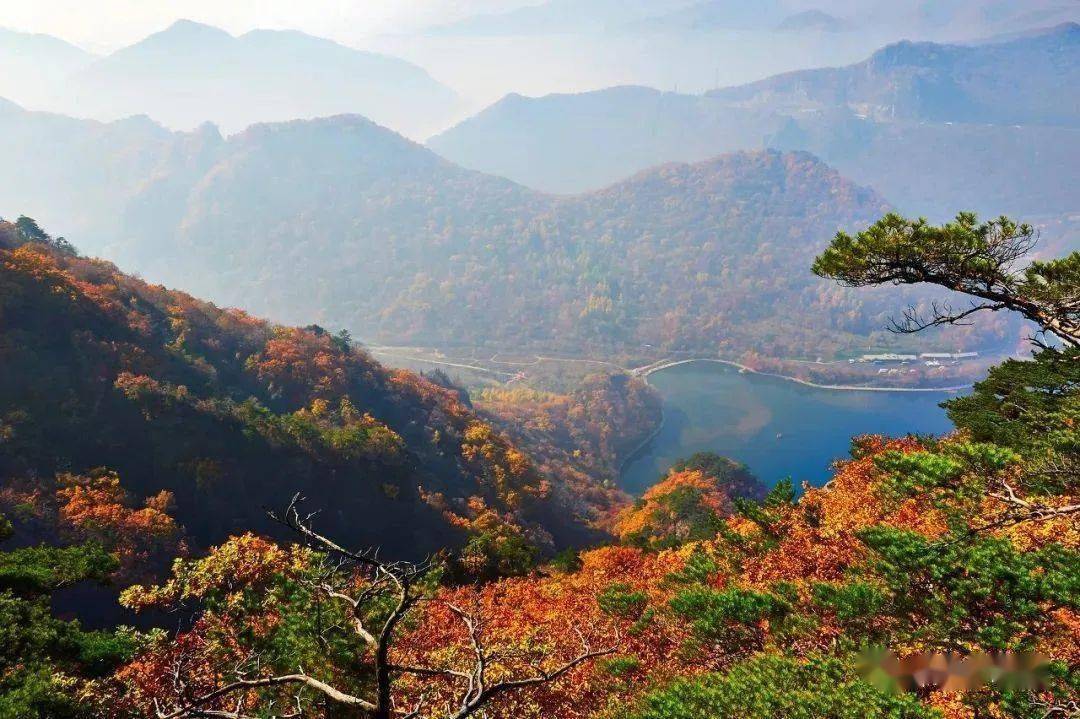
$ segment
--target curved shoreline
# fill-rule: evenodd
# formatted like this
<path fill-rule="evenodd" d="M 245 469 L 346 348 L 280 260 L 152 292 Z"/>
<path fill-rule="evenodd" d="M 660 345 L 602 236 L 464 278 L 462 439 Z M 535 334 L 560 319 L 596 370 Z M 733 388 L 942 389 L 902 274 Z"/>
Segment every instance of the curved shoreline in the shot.
<path fill-rule="evenodd" d="M 950 393 L 972 388 L 971 384 L 947 387 L 917 387 L 913 388 L 852 385 L 841 385 L 821 384 L 782 374 L 757 370 L 737 362 L 715 358 L 689 358 L 689 359 L 665 361 L 630 370 L 631 375 L 643 378 L 648 383 L 648 375 L 667 369 L 686 364 L 698 362 L 708 362 L 726 365 L 736 368 L 743 372 L 781 379 L 817 389 L 848 391 L 896 392 L 922 393 L 933 392 Z"/>
<path fill-rule="evenodd" d="M 737 368 L 744 372 L 788 381 L 818 389 L 848 391 L 899 392 L 936 392 L 949 393 L 971 388 L 971 384 L 953 387 L 935 388 L 914 388 L 872 387 L 852 385 L 824 385 L 776 373 L 759 371 L 737 362 L 715 358 L 691 358 L 689 359 L 664 361 L 638 368 L 628 370 L 633 376 L 641 377 L 647 384 L 649 375 L 671 368 L 695 362 L 709 362 Z M 638 457 L 659 435 L 665 426 L 666 418 L 661 404 L 661 418 L 655 429 L 628 453 L 619 464 L 618 473 L 620 478 L 628 464 Z"/>
<path fill-rule="evenodd" d="M 735 361 L 708 357 L 691 358 L 676 360 L 662 360 L 636 368 L 625 367 L 608 361 L 585 358 L 571 358 L 536 355 L 533 363 L 512 363 L 494 359 L 495 363 L 522 366 L 531 366 L 543 361 L 599 364 L 615 368 L 648 381 L 648 376 L 656 372 L 685 364 L 697 362 L 708 362 L 726 365 L 745 372 L 779 379 L 818 389 L 841 391 L 895 392 L 920 393 L 936 392 L 948 393 L 971 389 L 972 384 L 944 387 L 894 387 L 855 385 L 822 384 L 774 372 L 761 371 Z M 400 353 L 398 347 L 373 345 L 368 348 L 372 353 L 415 362 L 467 369 L 495 376 L 513 377 L 514 373 L 497 370 L 486 367 Z"/>

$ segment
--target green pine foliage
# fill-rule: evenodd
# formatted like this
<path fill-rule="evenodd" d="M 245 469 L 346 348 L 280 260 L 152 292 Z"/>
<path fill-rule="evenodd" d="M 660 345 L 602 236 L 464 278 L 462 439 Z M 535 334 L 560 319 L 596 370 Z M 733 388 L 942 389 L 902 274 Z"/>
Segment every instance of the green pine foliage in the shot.
<path fill-rule="evenodd" d="M 783 656 L 762 655 L 738 663 L 726 672 L 681 680 L 648 695 L 632 710 L 622 715 L 618 719 L 696 719 L 728 717 L 743 719 L 915 719 L 933 719 L 937 713 L 921 705 L 915 695 L 892 695 L 884 693 L 858 677 L 851 665 L 837 658 L 814 657 L 806 661 Z"/>
<path fill-rule="evenodd" d="M 90 719 L 97 715 L 79 695 L 86 682 L 104 677 L 132 655 L 136 647 L 135 637 L 124 631 L 86 631 L 76 622 L 55 618 L 50 605 L 50 595 L 58 590 L 88 582 L 104 582 L 117 565 L 116 560 L 97 545 L 85 544 L 65 547 L 37 546 L 0 552 L 0 719 Z"/>

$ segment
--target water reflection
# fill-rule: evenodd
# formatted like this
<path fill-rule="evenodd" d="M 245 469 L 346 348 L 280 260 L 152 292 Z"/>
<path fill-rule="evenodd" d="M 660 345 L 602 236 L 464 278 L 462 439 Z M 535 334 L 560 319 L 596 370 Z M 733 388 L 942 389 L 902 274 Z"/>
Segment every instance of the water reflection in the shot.
<path fill-rule="evenodd" d="M 945 433 L 952 427 L 939 403 L 954 395 L 946 393 L 859 392 L 817 389 L 780 379 L 745 373 L 714 363 L 701 362 L 681 365 L 651 375 L 650 382 L 664 397 L 665 424 L 655 440 L 623 470 L 622 487 L 637 494 L 653 483 L 676 460 L 698 451 L 713 451 L 743 462 L 769 486 L 785 476 L 819 485 L 828 480 L 830 463 L 847 455 L 852 435 L 878 433 L 897 436 L 912 433 Z"/>

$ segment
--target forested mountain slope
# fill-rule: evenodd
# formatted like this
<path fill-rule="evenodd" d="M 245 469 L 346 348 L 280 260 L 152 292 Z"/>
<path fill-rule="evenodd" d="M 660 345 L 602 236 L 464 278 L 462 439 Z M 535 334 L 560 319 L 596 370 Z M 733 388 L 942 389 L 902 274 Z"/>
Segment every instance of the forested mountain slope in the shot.
<path fill-rule="evenodd" d="M 851 183 L 809 154 L 768 152 L 724 156 L 694 165 L 671 165 L 653 169 L 598 192 L 570 198 L 547 197 L 495 177 L 467 171 L 356 117 L 258 127 L 229 141 L 214 167 L 194 186 L 172 235 L 149 231 L 157 212 L 129 232 L 132 266 L 228 304 L 246 307 L 292 322 L 308 316 L 330 326 L 347 327 L 366 340 L 405 343 L 541 347 L 595 353 L 656 348 L 705 352 L 754 349 L 784 357 L 862 344 L 851 337 L 882 328 L 886 307 L 875 294 L 860 296 L 818 281 L 804 270 L 821 237 L 866 221 L 886 207 L 881 197 Z M 142 198 L 153 208 L 154 186 Z"/>
<path fill-rule="evenodd" d="M 804 269 L 822 240 L 842 228 L 856 228 L 884 210 L 886 201 L 805 153 L 760 152 L 722 156 L 698 164 L 661 166 L 594 193 L 571 197 L 548 196 L 497 177 L 463 169 L 386 129 L 356 116 L 260 125 L 225 140 L 209 126 L 194 133 L 163 136 L 145 121 L 131 120 L 137 132 L 128 134 L 121 124 L 80 123 L 67 134 L 72 161 L 36 159 L 32 151 L 74 121 L 12 109 L 3 117 L 24 141 L 0 139 L 11 158 L 26 159 L 27 179 L 5 179 L 3 212 L 31 208 L 46 225 L 78 240 L 79 245 L 158 281 L 289 323 L 319 322 L 373 342 L 540 348 L 580 353 L 688 351 L 813 357 L 866 346 L 867 335 L 884 327 L 888 307 L 877 292 L 858 295 L 819 280 Z M 979 343 L 1011 347 L 1017 332 L 997 327 L 983 332 Z M 83 173 L 97 181 L 84 195 L 74 180 Z M 131 137 L 130 151 L 114 153 L 118 137 Z M 120 157 L 126 161 L 99 166 L 100 157 Z M 950 345 L 976 343 L 953 334 Z M 69 231 L 67 216 L 80 218 Z"/>
<path fill-rule="evenodd" d="M 346 340 L 314 326 L 302 329 L 270 325 L 238 310 L 227 310 L 125 275 L 107 262 L 79 257 L 63 242 L 51 240 L 25 219 L 17 226 L 0 222 L 0 450 L 0 473 L 5 491 L 48 493 L 58 472 L 85 473 L 103 466 L 118 473 L 124 488 L 138 498 L 166 491 L 175 497 L 177 519 L 199 545 L 220 540 L 229 533 L 265 524 L 265 509 L 279 506 L 297 491 L 319 499 L 326 510 L 321 521 L 347 536 L 411 557 L 463 542 L 476 516 L 489 514 L 485 531 L 508 533 L 541 547 L 590 537 L 591 506 L 540 475 L 526 455 L 471 411 L 466 397 L 404 370 L 386 370 Z"/>
<path fill-rule="evenodd" d="M 995 288 L 1002 303 L 1060 333 L 1066 349 L 1043 348 L 1030 361 L 1008 360 L 945 408 L 960 431 L 948 437 L 857 437 L 828 484 L 797 493 L 789 480 L 767 492 L 741 465 L 707 452 L 679 462 L 635 504 L 614 517 L 618 542 L 560 556 L 494 581 L 459 576 L 442 558 L 415 564 L 324 535 L 348 495 L 291 505 L 261 528 L 289 532 L 293 540 L 240 531 L 214 547 L 176 556 L 168 577 L 132 584 L 122 565 L 178 530 L 161 494 L 137 508 L 122 501 L 107 475 L 63 476 L 60 545 L 6 546 L 0 552 L 0 609 L 6 647 L 0 656 L 0 714 L 45 719 L 243 716 L 289 712 L 327 719 L 346 713 L 392 718 L 403 708 L 424 719 L 465 719 L 470 716 L 659 719 L 817 717 L 952 719 L 1068 716 L 1077 699 L 1080 534 L 1076 531 L 1080 412 L 1077 307 L 1070 300 L 1080 268 L 1080 253 L 1018 269 L 992 260 L 1026 255 L 1034 231 L 1004 218 L 980 226 L 969 213 L 944 228 L 890 214 L 856 236 L 839 234 L 812 267 L 820 275 L 860 286 L 917 281 L 963 286 L 975 300 Z M 325 395 L 342 380 L 378 401 L 380 370 L 323 333 L 272 328 L 121 276 L 107 264 L 80 259 L 22 219 L 14 230 L 3 225 L 0 284 L 3 349 L 27 383 L 22 404 L 55 391 L 39 377 L 53 367 L 64 401 L 43 412 L 5 412 L 0 441 L 19 450 L 34 419 L 56 440 L 68 440 L 64 427 L 91 430 L 80 414 L 102 415 L 115 387 L 164 433 L 181 406 L 224 413 L 233 405 L 198 392 L 224 381 L 267 383 L 268 401 L 286 401 L 297 390 Z M 71 586 L 110 581 L 122 587 L 120 605 L 145 617 L 166 616 L 166 627 L 143 632 L 111 624 L 93 632 L 63 616 L 55 603 Z M 372 419 L 353 423 L 316 399 L 307 413 L 294 413 L 279 425 L 286 433 L 379 454 Z M 573 398 L 538 406 L 526 434 L 558 434 L 545 418 L 600 415 L 619 383 L 597 381 Z M 111 353 L 162 377 L 110 383 Z M 91 380 L 74 389 L 60 373 L 79 361 L 83 378 L 98 378 L 98 407 L 80 401 Z M 299 336 L 318 346 L 316 373 L 296 372 L 305 353 L 283 352 Z M 187 390 L 156 391 L 184 371 L 204 377 Z M 215 436 L 191 437 L 172 426 L 169 438 L 213 450 Z M 500 463 L 499 442 L 492 439 L 472 455 Z M 33 305 L 53 325 L 45 332 L 27 319 Z M 20 540 L 9 519 L 0 518 L 0 539 Z M 20 347 L 35 347 L 43 364 L 31 366 Z M 112 445 L 119 462 L 130 447 L 121 435 Z M 170 339 L 169 345 L 124 341 L 132 336 Z M 3 396 L 20 390 L 4 374 Z M 27 508 L 2 505 L 17 521 Z M 508 476 L 521 477 L 508 449 Z M 208 337 L 200 318 L 222 330 Z M 177 305 L 161 317 L 159 299 Z M 939 264 L 956 253 L 969 261 Z"/>
<path fill-rule="evenodd" d="M 601 187 L 635 170 L 668 161 L 704 159 L 723 151 L 769 147 L 812 151 L 857 182 L 869 185 L 900 207 L 948 218 L 959 206 L 984 213 L 1006 211 L 1030 215 L 1075 211 L 1075 198 L 1067 189 L 1077 184 L 1077 157 L 1080 152 L 1080 111 L 1074 94 L 1062 90 L 1080 84 L 1080 25 L 1069 23 L 1034 34 L 974 46 L 903 42 L 885 47 L 863 62 L 846 67 L 792 72 L 743 86 L 716 90 L 704 96 L 681 95 L 640 88 L 615 88 L 580 94 L 527 98 L 512 95 L 428 142 L 433 149 L 455 162 L 548 191 L 577 192 Z M 901 153 L 908 161 L 894 162 Z"/>

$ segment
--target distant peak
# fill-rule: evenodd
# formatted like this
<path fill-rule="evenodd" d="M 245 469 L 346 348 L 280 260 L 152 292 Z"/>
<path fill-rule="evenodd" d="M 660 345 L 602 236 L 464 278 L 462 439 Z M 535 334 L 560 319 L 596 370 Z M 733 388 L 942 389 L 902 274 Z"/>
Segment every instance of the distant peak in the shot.
<path fill-rule="evenodd" d="M 836 16 L 815 8 L 791 14 L 777 25 L 777 30 L 820 30 L 835 32 L 850 29 L 848 22 Z"/>
<path fill-rule="evenodd" d="M 206 37 L 210 36 L 219 37 L 232 37 L 229 33 L 220 28 L 188 19 L 178 19 L 167 28 L 155 35 L 161 36 L 162 35 L 186 37 Z"/>
<path fill-rule="evenodd" d="M 275 134 L 326 130 L 364 133 L 372 137 L 394 138 L 402 140 L 410 144 L 414 144 L 396 132 L 377 123 L 362 115 L 353 113 L 335 115 L 306 119 L 298 119 L 283 121 L 254 123 L 239 133 L 235 137 L 260 138 Z"/>
<path fill-rule="evenodd" d="M 179 18 L 166 29 L 170 31 L 193 31 L 208 30 L 224 32 L 214 26 L 185 18 Z"/>

